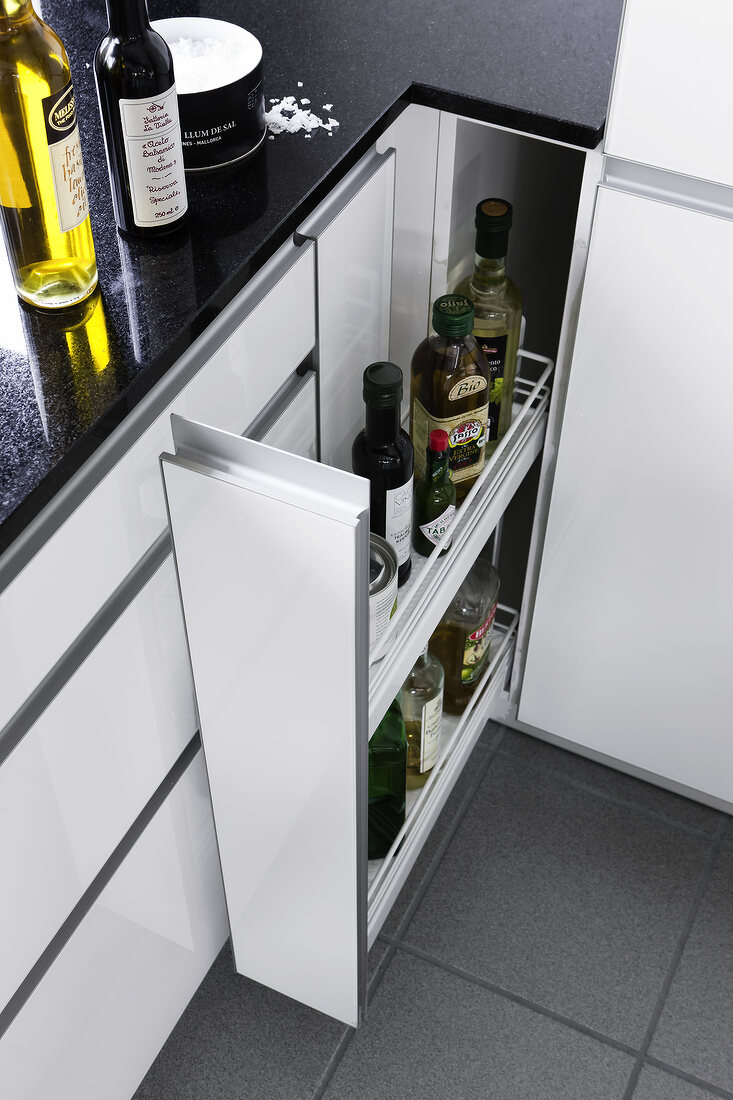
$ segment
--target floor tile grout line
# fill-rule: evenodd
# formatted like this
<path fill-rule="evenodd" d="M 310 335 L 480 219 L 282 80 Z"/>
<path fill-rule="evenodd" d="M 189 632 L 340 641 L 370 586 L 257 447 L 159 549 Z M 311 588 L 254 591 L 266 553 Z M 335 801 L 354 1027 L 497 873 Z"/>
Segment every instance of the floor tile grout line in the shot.
<path fill-rule="evenodd" d="M 710 881 L 716 861 L 721 850 L 723 835 L 726 828 L 726 820 L 721 820 L 712 841 L 704 864 L 680 935 L 654 1006 L 647 1029 L 621 1100 L 631 1100 L 657 1028 L 684 951 L 698 915 L 701 903 Z"/>
<path fill-rule="evenodd" d="M 662 1060 L 647 1055 L 645 1059 L 645 1066 L 650 1066 L 663 1071 L 690 1084 L 725 1100 L 733 1100 L 733 1092 L 723 1088 L 714 1083 L 698 1077 Z"/>
<path fill-rule="evenodd" d="M 502 726 L 480 764 L 469 788 L 458 807 L 445 835 L 440 842 L 423 875 L 411 901 L 397 925 L 395 933 L 389 939 L 399 941 L 407 929 L 424 897 L 443 858 L 466 814 L 480 786 L 499 752 L 506 728 Z"/>
<path fill-rule="evenodd" d="M 355 1029 L 348 1027 L 347 1026 L 337 1044 L 312 1095 L 311 1100 L 321 1100 L 353 1037 L 356 1033 Z"/>
<path fill-rule="evenodd" d="M 712 833 L 704 829 L 689 825 L 655 810 L 648 808 L 637 802 L 610 794 L 590 784 L 573 778 L 553 768 L 544 768 L 507 748 L 499 748 L 498 753 L 505 759 L 510 759 L 525 766 L 536 773 L 545 776 L 550 775 L 568 785 L 598 797 L 622 808 L 631 810 L 660 822 L 682 833 L 710 841 L 716 836 L 721 824 L 726 822 L 730 816 L 709 806 L 711 814 L 717 814 L 719 819 L 717 827 Z M 675 792 L 664 792 L 671 794 Z"/>
<path fill-rule="evenodd" d="M 416 957 L 471 984 L 484 989 L 504 999 L 508 1000 L 585 1036 L 635 1058 L 638 1052 L 636 1047 L 609 1036 L 528 998 L 514 992 L 487 979 L 446 962 L 415 946 L 402 942 L 392 944 L 396 950 Z"/>

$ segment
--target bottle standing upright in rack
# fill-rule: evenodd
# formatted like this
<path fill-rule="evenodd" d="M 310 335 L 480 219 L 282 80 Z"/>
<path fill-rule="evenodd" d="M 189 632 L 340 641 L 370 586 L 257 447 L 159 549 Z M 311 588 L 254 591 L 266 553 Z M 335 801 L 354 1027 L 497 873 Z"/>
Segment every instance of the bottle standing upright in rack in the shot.
<path fill-rule="evenodd" d="M 479 556 L 464 580 L 429 642 L 430 651 L 440 660 L 445 673 L 444 696 L 444 710 L 453 715 L 462 713 L 476 689 L 488 663 L 490 638 L 496 613 L 499 588 L 499 575 L 491 563 Z"/>
<path fill-rule="evenodd" d="M 109 28 L 96 50 L 94 68 L 116 221 L 121 231 L 132 236 L 148 237 L 161 235 L 178 227 L 188 210 L 180 126 L 171 52 L 165 40 L 150 26 L 145 0 L 106 0 Z"/>
<path fill-rule="evenodd" d="M 449 461 L 449 436 L 443 429 L 435 429 L 430 434 L 426 457 L 426 471 L 424 479 L 417 482 L 414 489 L 413 546 L 420 555 L 429 556 L 451 524 L 455 515 L 456 489 L 450 478 Z M 442 557 L 450 547 L 450 540 L 439 552 Z"/>
<path fill-rule="evenodd" d="M 381 858 L 387 854 L 405 820 L 406 789 L 407 737 L 399 702 L 395 698 L 369 741 L 368 760 L 368 859 Z"/>
<path fill-rule="evenodd" d="M 23 301 L 41 308 L 63 308 L 87 298 L 98 283 L 74 94 L 67 55 L 59 38 L 37 15 L 30 0 L 0 0 L 0 219 L 18 294 Z"/>
<path fill-rule="evenodd" d="M 415 453 L 416 475 L 425 476 L 425 459 L 430 433 L 437 428 L 448 433 L 451 476 L 456 488 L 456 502 L 461 502 L 482 471 L 484 463 L 488 400 L 489 367 L 472 334 L 474 312 L 472 303 L 465 296 L 445 295 L 435 300 L 432 311 L 433 332 L 420 343 L 414 353 L 411 366 L 411 410 L 410 432 Z"/>
<path fill-rule="evenodd" d="M 490 381 L 486 452 L 487 457 L 495 450 L 499 439 L 504 435 L 511 421 L 516 365 L 522 314 L 522 298 L 519 290 L 506 274 L 506 259 L 513 212 L 512 205 L 503 199 L 489 198 L 478 204 L 475 217 L 476 247 L 473 273 L 456 286 L 455 293 L 467 296 L 474 305 L 474 334 L 490 368 Z"/>
<path fill-rule="evenodd" d="M 400 413 L 403 387 L 402 372 L 396 364 L 379 361 L 368 366 L 363 373 L 363 397 L 366 405 L 365 428 L 358 433 L 352 445 L 352 471 L 370 481 L 370 529 L 387 540 L 394 548 L 398 562 L 398 585 L 403 584 L 408 578 L 411 567 L 411 542 L 413 475 L 413 448 L 409 438 L 400 425 Z"/>
<path fill-rule="evenodd" d="M 407 754 L 406 785 L 408 790 L 423 787 L 438 758 L 443 703 L 444 673 L 441 663 L 429 650 L 427 643 L 400 691 L 399 700 L 405 724 L 408 745 Z"/>

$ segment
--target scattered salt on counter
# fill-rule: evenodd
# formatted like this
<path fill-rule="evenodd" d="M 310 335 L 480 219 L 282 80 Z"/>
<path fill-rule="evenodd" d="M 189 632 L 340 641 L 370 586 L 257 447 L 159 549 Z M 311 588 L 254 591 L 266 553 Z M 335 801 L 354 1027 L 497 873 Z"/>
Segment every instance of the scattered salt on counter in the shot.
<path fill-rule="evenodd" d="M 324 104 L 323 106 L 322 104 L 322 109 L 328 112 L 330 112 L 333 108 L 333 104 Z"/>
<path fill-rule="evenodd" d="M 311 137 L 311 131 L 321 128 L 327 131 L 329 136 L 338 128 L 339 124 L 337 120 L 329 117 L 328 122 L 324 122 L 321 118 L 308 109 L 299 106 L 295 96 L 287 96 L 275 104 L 265 115 L 266 124 L 272 135 L 285 132 L 294 133 L 305 130 L 305 137 Z M 308 104 L 310 100 L 302 99 L 301 104 Z"/>
<path fill-rule="evenodd" d="M 236 81 L 244 75 L 241 45 L 231 40 L 208 37 L 198 40 L 181 37 L 169 43 L 173 58 L 177 89 L 179 93 L 193 93 L 205 91 Z"/>
<path fill-rule="evenodd" d="M 307 98 L 302 98 L 300 101 L 302 105 L 309 105 L 311 101 Z"/>

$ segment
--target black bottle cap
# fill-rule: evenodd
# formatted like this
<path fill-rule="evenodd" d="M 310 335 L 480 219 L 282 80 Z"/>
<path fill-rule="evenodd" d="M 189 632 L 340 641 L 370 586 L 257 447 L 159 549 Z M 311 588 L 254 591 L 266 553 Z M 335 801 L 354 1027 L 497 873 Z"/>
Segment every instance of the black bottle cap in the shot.
<path fill-rule="evenodd" d="M 476 241 L 476 252 L 486 258 L 500 258 L 506 256 L 508 248 L 508 239 L 509 231 L 512 225 L 513 207 L 508 201 L 495 197 L 491 197 L 480 202 L 476 207 L 475 226 L 477 230 Z"/>
<path fill-rule="evenodd" d="M 375 362 L 365 368 L 363 376 L 363 398 L 366 404 L 373 408 L 390 408 L 400 405 L 403 392 L 403 378 L 401 369 L 397 365 L 390 362 Z"/>
<path fill-rule="evenodd" d="M 435 300 L 432 310 L 432 326 L 439 335 L 449 337 L 462 337 L 472 332 L 474 321 L 474 308 L 472 302 L 466 296 L 451 294 L 442 296 Z"/>

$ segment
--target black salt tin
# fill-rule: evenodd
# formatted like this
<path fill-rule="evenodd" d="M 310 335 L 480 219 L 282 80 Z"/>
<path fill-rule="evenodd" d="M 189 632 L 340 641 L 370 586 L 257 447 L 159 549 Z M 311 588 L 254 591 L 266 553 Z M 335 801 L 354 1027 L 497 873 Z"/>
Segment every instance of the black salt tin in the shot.
<path fill-rule="evenodd" d="M 210 170 L 245 158 L 257 149 L 265 138 L 265 108 L 262 75 L 262 47 L 254 35 L 237 25 L 214 19 L 187 17 L 154 21 L 152 27 L 165 38 L 172 50 L 182 136 L 184 167 L 187 172 Z M 235 77 L 224 84 L 215 83 L 223 75 L 215 60 L 208 66 L 205 77 L 201 78 L 202 67 L 199 63 L 195 77 L 202 90 L 193 90 L 186 84 L 193 78 L 183 58 L 176 64 L 177 44 L 181 39 L 198 43 L 224 42 L 231 63 L 225 76 Z"/>

